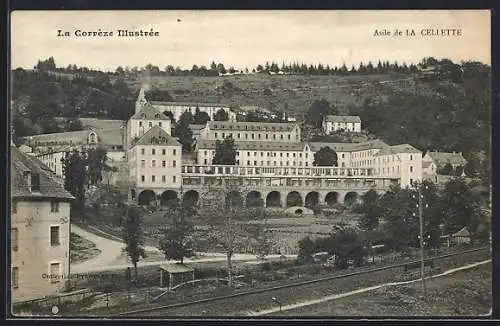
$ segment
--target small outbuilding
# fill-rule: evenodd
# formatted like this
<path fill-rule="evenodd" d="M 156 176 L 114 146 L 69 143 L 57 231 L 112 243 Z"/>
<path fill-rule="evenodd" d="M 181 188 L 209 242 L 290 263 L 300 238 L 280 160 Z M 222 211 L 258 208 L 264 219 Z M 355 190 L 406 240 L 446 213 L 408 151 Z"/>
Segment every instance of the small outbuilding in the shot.
<path fill-rule="evenodd" d="M 176 286 L 185 282 L 194 280 L 194 269 L 190 267 L 183 264 L 175 263 L 177 264 L 166 264 L 160 266 L 160 287 L 164 288 L 164 284 L 167 285 L 169 291 Z"/>

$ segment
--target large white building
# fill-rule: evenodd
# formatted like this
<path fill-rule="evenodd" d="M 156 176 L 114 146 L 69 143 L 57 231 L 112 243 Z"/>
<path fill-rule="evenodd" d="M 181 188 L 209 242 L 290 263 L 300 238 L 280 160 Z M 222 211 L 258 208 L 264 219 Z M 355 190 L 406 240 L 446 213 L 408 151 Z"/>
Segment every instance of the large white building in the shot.
<path fill-rule="evenodd" d="M 135 113 L 127 122 L 126 133 L 126 146 L 128 150 L 132 145 L 133 147 L 133 142 L 137 140 L 147 133 L 147 131 L 156 126 L 160 127 L 163 130 L 169 135 L 171 135 L 171 119 L 148 103 L 145 103 L 140 110 Z"/>
<path fill-rule="evenodd" d="M 129 177 L 138 194 L 141 189 L 155 190 L 160 189 L 165 190 L 169 189 L 174 190 L 180 189 L 182 181 L 181 175 L 182 153 L 182 147 L 180 143 L 163 129 L 157 125 L 147 131 L 128 151 Z M 135 199 L 135 190 L 132 194 L 132 199 Z"/>
<path fill-rule="evenodd" d="M 328 115 L 324 117 L 322 124 L 323 131 L 327 134 L 337 131 L 344 130 L 342 131 L 357 132 L 361 132 L 361 121 L 359 116 L 346 116 Z"/>
<path fill-rule="evenodd" d="M 220 121 L 209 121 L 205 127 L 201 130 L 199 139 L 204 140 L 222 140 L 229 136 L 230 136 L 236 141 L 265 142 L 270 142 L 293 143 L 300 142 L 301 138 L 301 133 L 299 125 L 296 123 L 266 123 L 244 122 Z"/>
<path fill-rule="evenodd" d="M 64 288 L 70 272 L 70 203 L 73 198 L 55 178 L 51 171 L 36 158 L 21 152 L 13 145 L 11 151 L 11 188 L 12 192 L 10 237 L 11 241 L 11 286 L 13 303 L 35 299 L 59 293 Z"/>
<path fill-rule="evenodd" d="M 284 173 L 294 173 L 294 169 L 304 167 L 314 167 L 314 154 L 323 148 L 328 147 L 337 153 L 337 166 L 344 168 L 362 168 L 371 169 L 371 175 L 396 177 L 400 179 L 400 183 L 402 187 L 410 186 L 412 182 L 422 180 L 422 152 L 407 144 L 402 145 L 390 146 L 380 140 L 373 140 L 362 143 L 334 143 L 312 142 L 272 142 L 250 141 L 235 141 L 236 153 L 236 165 L 265 168 L 270 167 L 278 167 L 283 168 Z M 211 165 L 215 153 L 216 140 L 207 140 L 199 139 L 196 146 L 196 156 L 198 164 Z"/>
<path fill-rule="evenodd" d="M 171 112 L 175 121 L 178 121 L 181 115 L 185 112 L 189 112 L 194 115 L 196 110 L 207 113 L 211 120 L 214 120 L 215 116 L 219 110 L 225 111 L 228 116 L 229 121 L 236 121 L 236 112 L 233 112 L 228 105 L 213 103 L 184 102 L 153 101 L 147 100 L 144 87 L 140 90 L 136 105 L 136 113 L 140 111 L 148 103 L 158 110 L 163 113 L 167 111 Z"/>

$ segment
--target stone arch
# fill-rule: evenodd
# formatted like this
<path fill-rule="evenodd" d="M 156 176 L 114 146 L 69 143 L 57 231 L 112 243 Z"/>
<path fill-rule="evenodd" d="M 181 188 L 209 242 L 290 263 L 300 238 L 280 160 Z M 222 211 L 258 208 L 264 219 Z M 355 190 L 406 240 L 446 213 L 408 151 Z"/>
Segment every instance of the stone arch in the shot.
<path fill-rule="evenodd" d="M 175 203 L 178 199 L 178 197 L 177 192 L 176 192 L 172 190 L 167 190 L 163 192 L 160 197 L 160 202 L 161 206 L 170 206 Z"/>
<path fill-rule="evenodd" d="M 246 206 L 249 207 L 261 207 L 266 206 L 263 204 L 265 204 L 261 194 L 259 191 L 249 191 L 246 197 Z"/>
<path fill-rule="evenodd" d="M 305 198 L 305 207 L 307 207 L 309 208 L 317 206 L 319 203 L 319 198 L 320 196 L 318 192 L 316 191 L 312 191 L 308 193 Z"/>
<path fill-rule="evenodd" d="M 243 207 L 243 198 L 240 192 L 236 191 L 231 191 L 227 193 L 225 197 L 225 203 L 227 208 L 232 207 Z"/>
<path fill-rule="evenodd" d="M 301 206 L 303 206 L 303 202 L 302 197 L 300 193 L 296 191 L 289 192 L 286 198 L 286 207 Z"/>
<path fill-rule="evenodd" d="M 332 206 L 338 203 L 339 195 L 337 192 L 333 191 L 326 194 L 325 198 L 325 202 L 328 206 Z"/>
<path fill-rule="evenodd" d="M 355 203 L 358 201 L 358 197 L 359 197 L 357 192 L 352 191 L 347 193 L 346 194 L 344 198 L 344 202 L 346 205 L 350 205 Z"/>
<path fill-rule="evenodd" d="M 140 192 L 138 196 L 138 204 L 141 205 L 151 205 L 156 204 L 156 194 L 151 190 L 144 190 Z"/>
<path fill-rule="evenodd" d="M 195 190 L 190 190 L 185 193 L 184 194 L 182 200 L 183 204 L 187 206 L 195 206 L 198 204 L 199 198 L 199 193 Z"/>
<path fill-rule="evenodd" d="M 280 192 L 276 191 L 271 191 L 266 197 L 266 207 L 281 207 L 281 196 Z"/>

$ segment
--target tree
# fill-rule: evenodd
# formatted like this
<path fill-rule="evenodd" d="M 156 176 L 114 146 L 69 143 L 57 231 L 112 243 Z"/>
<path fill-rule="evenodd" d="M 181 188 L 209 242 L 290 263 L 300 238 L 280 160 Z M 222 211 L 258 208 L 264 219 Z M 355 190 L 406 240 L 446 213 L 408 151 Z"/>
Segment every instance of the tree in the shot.
<path fill-rule="evenodd" d="M 184 257 L 187 257 L 188 251 L 192 246 L 192 240 L 191 236 L 194 231 L 194 225 L 188 220 L 197 213 L 193 208 L 177 203 L 174 206 L 170 208 L 169 213 L 165 215 L 166 218 L 170 217 L 171 222 L 169 227 L 164 232 L 163 238 L 160 242 L 160 248 L 164 253 L 166 259 L 171 259 L 178 260 L 182 265 Z"/>
<path fill-rule="evenodd" d="M 379 224 L 379 218 L 382 212 L 379 200 L 379 196 L 375 190 L 371 189 L 362 196 L 363 203 L 361 207 L 363 214 L 359 221 L 359 227 L 364 230 L 371 231 L 377 228 Z"/>
<path fill-rule="evenodd" d="M 300 240 L 298 244 L 299 250 L 297 258 L 297 261 L 302 262 L 304 261 L 312 255 L 315 251 L 315 243 L 311 240 L 309 236 L 306 236 L 306 237 Z"/>
<path fill-rule="evenodd" d="M 87 153 L 88 179 L 90 185 L 95 185 L 99 184 L 102 180 L 102 174 L 104 170 L 106 161 L 108 160 L 106 149 L 99 147 L 95 149 L 89 149 Z"/>
<path fill-rule="evenodd" d="M 61 160 L 64 179 L 64 188 L 72 194 L 75 198 L 72 204 L 72 213 L 79 213 L 82 220 L 85 221 L 85 214 L 84 210 L 85 206 L 85 185 L 87 181 L 86 154 L 75 151 L 71 152 L 67 151 Z"/>
<path fill-rule="evenodd" d="M 464 178 L 455 178 L 446 183 L 442 192 L 441 201 L 441 212 L 444 218 L 444 228 L 447 235 L 456 232 L 466 226 L 470 226 L 472 221 L 477 220 L 478 208 L 480 205 L 480 201 L 477 195 L 472 192 Z"/>
<path fill-rule="evenodd" d="M 396 251 L 407 251 L 409 247 L 418 243 L 419 225 L 417 202 L 416 198 L 414 198 L 414 191 L 407 189 L 403 189 L 398 186 L 392 186 L 389 190 L 385 192 L 381 199 L 381 207 L 383 207 L 383 219 L 387 222 L 384 225 L 384 230 L 387 236 L 386 241 L 386 245 Z"/>
<path fill-rule="evenodd" d="M 322 147 L 321 149 L 314 154 L 314 158 L 313 165 L 316 166 L 327 166 L 331 167 L 334 166 L 338 166 L 338 161 L 337 154 L 334 150 L 329 147 Z"/>
<path fill-rule="evenodd" d="M 47 59 L 42 61 L 43 60 L 39 60 L 35 68 L 41 71 L 56 71 L 56 67 L 55 62 L 53 57 L 52 56 Z"/>
<path fill-rule="evenodd" d="M 216 143 L 215 153 L 212 164 L 229 165 L 236 165 L 236 151 L 237 153 L 235 146 L 233 137 L 227 137 L 222 141 L 217 140 Z"/>
<path fill-rule="evenodd" d="M 135 207 L 130 207 L 125 217 L 125 222 L 122 229 L 123 233 L 124 241 L 126 245 L 125 249 L 134 267 L 134 277 L 136 283 L 137 281 L 137 264 L 140 258 L 146 258 L 146 254 L 145 249 L 143 245 L 143 235 L 139 213 L 138 209 Z"/>
<path fill-rule="evenodd" d="M 209 120 L 210 122 L 210 117 L 208 114 L 208 113 L 200 111 L 198 107 L 197 106 L 196 111 L 194 117 L 193 116 L 194 124 L 196 124 L 205 125 Z"/>
<path fill-rule="evenodd" d="M 172 123 L 175 123 L 175 121 L 174 115 L 171 111 L 167 110 L 163 112 L 165 115 L 169 117 Z"/>
<path fill-rule="evenodd" d="M 313 126 L 317 128 L 321 128 L 322 123 L 325 116 L 331 114 L 336 114 L 338 113 L 336 108 L 331 106 L 329 102 L 323 99 L 319 100 L 316 100 L 312 103 L 307 112 L 306 117 L 306 123 Z"/>
<path fill-rule="evenodd" d="M 453 171 L 453 168 L 451 164 L 449 163 L 446 164 L 446 165 L 442 167 L 439 171 L 439 174 L 446 175 L 451 175 Z"/>
<path fill-rule="evenodd" d="M 229 208 L 229 209 L 216 210 L 209 212 L 207 210 L 207 215 L 210 216 L 210 223 L 209 238 L 215 243 L 222 247 L 223 250 L 226 255 L 228 278 L 228 286 L 232 286 L 233 281 L 232 278 L 232 258 L 234 253 L 248 245 L 251 241 L 251 235 L 243 221 L 254 220 L 260 218 L 257 210 L 246 210 Z"/>
<path fill-rule="evenodd" d="M 81 122 L 78 118 L 72 118 L 74 119 L 69 119 L 66 123 L 66 129 L 69 131 L 78 131 L 83 130 L 83 126 Z"/>
<path fill-rule="evenodd" d="M 188 152 L 192 150 L 193 139 L 193 135 L 192 131 L 189 127 L 190 124 L 193 124 L 194 121 L 193 116 L 189 111 L 185 111 L 179 118 L 179 120 L 176 125 L 174 131 L 174 137 L 178 137 L 179 141 L 182 145 L 183 151 L 188 151 Z"/>
<path fill-rule="evenodd" d="M 335 254 L 336 258 L 335 265 L 341 268 L 348 268 L 348 260 L 354 260 L 354 265 L 358 266 L 362 265 L 364 256 L 366 255 L 366 251 L 363 245 L 362 239 L 359 233 L 353 228 L 340 225 L 334 227 L 329 237 L 325 242 L 325 249 L 331 254 Z"/>
<path fill-rule="evenodd" d="M 229 119 L 228 113 L 223 109 L 219 109 L 216 113 L 214 117 L 214 121 L 228 121 Z"/>

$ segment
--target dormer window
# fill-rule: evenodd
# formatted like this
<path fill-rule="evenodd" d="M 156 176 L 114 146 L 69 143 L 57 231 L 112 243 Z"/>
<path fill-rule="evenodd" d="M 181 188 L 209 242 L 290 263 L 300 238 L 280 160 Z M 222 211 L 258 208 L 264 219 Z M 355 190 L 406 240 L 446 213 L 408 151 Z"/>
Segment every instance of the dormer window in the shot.
<path fill-rule="evenodd" d="M 141 115 L 141 119 L 142 117 L 143 119 L 147 117 L 146 116 L 143 112 Z"/>
<path fill-rule="evenodd" d="M 91 144 L 92 144 L 96 143 L 97 139 L 96 141 L 96 134 L 93 132 L 89 134 L 89 138 L 88 142 Z"/>
<path fill-rule="evenodd" d="M 40 174 L 38 173 L 32 173 L 31 176 L 31 191 L 40 191 Z"/>
<path fill-rule="evenodd" d="M 160 118 L 160 114 L 155 114 L 155 118 Z"/>

